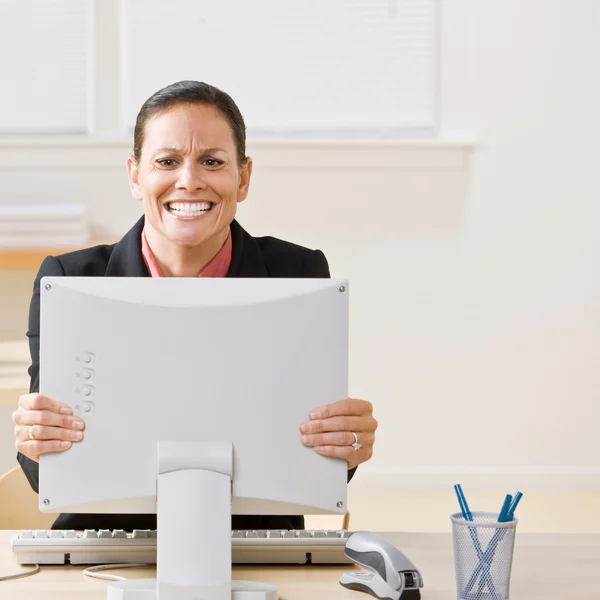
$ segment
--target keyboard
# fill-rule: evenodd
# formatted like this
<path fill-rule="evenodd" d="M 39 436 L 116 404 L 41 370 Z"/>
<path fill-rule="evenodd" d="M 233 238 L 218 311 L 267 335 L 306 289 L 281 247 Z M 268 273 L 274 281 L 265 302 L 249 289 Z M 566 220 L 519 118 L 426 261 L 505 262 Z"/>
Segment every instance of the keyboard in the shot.
<path fill-rule="evenodd" d="M 71 530 L 24 530 L 11 537 L 11 546 L 19 564 L 69 564 L 156 563 L 157 530 L 135 530 L 131 533 L 120 530 L 86 530 L 82 533 Z M 232 547 L 232 563 L 237 564 L 348 564 L 353 563 L 345 554 L 345 544 L 351 532 L 344 530 L 234 530 L 231 535 Z"/>

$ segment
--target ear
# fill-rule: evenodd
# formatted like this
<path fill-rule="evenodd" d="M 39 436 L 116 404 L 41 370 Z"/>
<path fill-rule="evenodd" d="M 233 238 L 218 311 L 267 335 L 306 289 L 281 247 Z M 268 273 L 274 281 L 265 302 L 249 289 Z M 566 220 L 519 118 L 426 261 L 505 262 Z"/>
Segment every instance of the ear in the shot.
<path fill-rule="evenodd" d="M 134 157 L 131 154 L 127 159 L 127 168 L 130 187 L 133 197 L 137 200 L 143 200 L 142 190 L 139 182 L 139 171 L 138 164 Z"/>
<path fill-rule="evenodd" d="M 248 195 L 250 183 L 252 172 L 253 163 L 251 158 L 247 157 L 246 163 L 242 166 L 239 179 L 238 187 L 237 202 L 239 203 L 244 201 Z"/>

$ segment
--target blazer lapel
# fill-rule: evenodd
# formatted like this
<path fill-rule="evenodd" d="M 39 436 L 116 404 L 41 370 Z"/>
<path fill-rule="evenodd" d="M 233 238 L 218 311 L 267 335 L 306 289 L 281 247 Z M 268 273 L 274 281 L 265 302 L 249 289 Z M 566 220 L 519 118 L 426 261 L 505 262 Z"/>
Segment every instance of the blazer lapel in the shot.
<path fill-rule="evenodd" d="M 261 250 L 255 239 L 242 228 L 235 219 L 231 224 L 232 246 L 232 257 L 230 267 L 226 277 L 240 277 L 261 278 L 269 276 Z"/>
<path fill-rule="evenodd" d="M 144 217 L 142 216 L 130 231 L 116 244 L 110 257 L 106 269 L 105 276 L 110 277 L 149 277 L 150 275 L 144 261 L 141 250 L 141 235 L 144 225 Z"/>

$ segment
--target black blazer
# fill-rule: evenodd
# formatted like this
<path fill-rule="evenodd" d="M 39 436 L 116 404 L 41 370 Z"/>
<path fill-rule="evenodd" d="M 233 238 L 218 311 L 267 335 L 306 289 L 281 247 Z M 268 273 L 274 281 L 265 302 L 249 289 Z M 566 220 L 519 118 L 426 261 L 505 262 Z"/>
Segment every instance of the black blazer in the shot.
<path fill-rule="evenodd" d="M 141 234 L 144 224 L 143 216 L 117 244 L 96 246 L 55 257 L 47 257 L 43 262 L 35 280 L 33 295 L 30 306 L 28 336 L 32 363 L 29 369 L 31 393 L 39 390 L 40 279 L 45 276 L 75 276 L 150 277 L 141 252 Z M 330 276 L 327 260 L 320 250 L 312 250 L 271 237 L 253 238 L 234 220 L 231 225 L 232 245 L 232 260 L 226 277 L 263 277 L 296 278 L 300 277 L 325 278 Z M 156 514 L 61 514 L 53 525 L 53 529 L 123 529 L 129 531 L 136 529 L 156 529 Z M 232 529 L 299 529 L 304 527 L 304 516 L 268 516 L 232 515 Z M 39 467 L 37 463 L 18 453 L 17 459 L 34 491 L 38 493 Z M 349 470 L 349 481 L 355 470 Z"/>

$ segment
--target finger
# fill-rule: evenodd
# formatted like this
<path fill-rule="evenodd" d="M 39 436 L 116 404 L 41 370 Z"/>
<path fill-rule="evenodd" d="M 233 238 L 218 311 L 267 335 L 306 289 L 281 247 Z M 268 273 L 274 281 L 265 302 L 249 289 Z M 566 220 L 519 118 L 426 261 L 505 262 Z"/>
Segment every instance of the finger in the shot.
<path fill-rule="evenodd" d="M 327 433 L 311 435 L 302 435 L 301 439 L 303 444 L 307 446 L 317 447 L 320 446 L 351 446 L 355 442 L 353 432 L 345 431 L 341 432 Z M 374 434 L 370 433 L 362 433 L 358 438 L 359 443 L 366 447 L 374 445 L 375 438 Z"/>
<path fill-rule="evenodd" d="M 19 398 L 19 407 L 26 410 L 47 410 L 56 413 L 66 415 L 72 415 L 72 409 L 66 404 L 38 393 L 33 393 L 31 394 L 25 394 Z"/>
<path fill-rule="evenodd" d="M 311 435 L 302 435 L 301 440 L 305 446 L 325 446 L 329 445 L 340 446 L 350 446 L 354 441 L 354 437 L 351 432 L 345 431 L 340 432 L 336 432 Z"/>
<path fill-rule="evenodd" d="M 61 427 L 67 429 L 83 430 L 85 426 L 84 421 L 77 417 L 69 417 L 45 410 L 32 410 L 30 411 L 22 411 L 16 417 L 16 423 L 22 425 L 41 425 L 55 427 Z"/>
<path fill-rule="evenodd" d="M 69 449 L 73 443 L 69 441 L 53 440 L 45 441 L 30 440 L 22 442 L 17 442 L 14 447 L 22 454 L 37 461 L 37 458 L 42 454 L 46 454 L 52 452 L 60 452 Z"/>
<path fill-rule="evenodd" d="M 316 408 L 310 413 L 309 417 L 312 419 L 320 419 L 329 418 L 334 416 L 351 415 L 357 415 L 355 416 L 371 413 L 373 408 L 371 403 L 363 400 L 347 398 L 334 403 Z"/>
<path fill-rule="evenodd" d="M 314 448 L 314 449 L 318 454 L 346 460 L 349 468 L 353 468 L 363 462 L 365 462 L 371 458 L 373 454 L 372 448 L 362 448 L 356 451 L 351 447 L 331 446 L 319 446 Z"/>
<path fill-rule="evenodd" d="M 343 459 L 348 461 L 352 458 L 357 458 L 352 455 L 357 454 L 353 449 L 353 448 L 345 446 L 327 445 L 329 446 L 318 446 L 314 448 L 317 453 L 324 456 L 328 456 Z"/>
<path fill-rule="evenodd" d="M 34 425 L 29 427 L 24 428 L 24 434 L 27 439 L 42 440 L 56 440 L 79 441 L 84 437 L 82 431 L 57 427 L 51 427 L 39 425 Z"/>
<path fill-rule="evenodd" d="M 338 431 L 363 432 L 361 431 L 374 431 L 376 427 L 376 421 L 371 417 L 359 416 L 338 416 L 321 420 L 313 420 L 303 423 L 300 428 L 301 432 L 307 434 L 311 434 Z"/>

